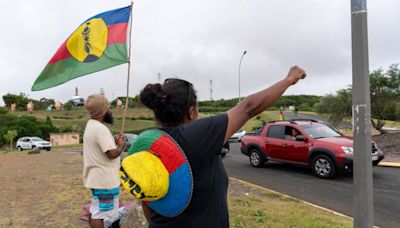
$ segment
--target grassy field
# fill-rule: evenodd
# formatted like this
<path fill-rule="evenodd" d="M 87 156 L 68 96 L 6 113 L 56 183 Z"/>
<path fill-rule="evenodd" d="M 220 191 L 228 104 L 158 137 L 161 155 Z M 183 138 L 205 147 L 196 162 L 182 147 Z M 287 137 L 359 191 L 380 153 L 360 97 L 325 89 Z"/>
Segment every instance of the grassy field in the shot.
<path fill-rule="evenodd" d="M 83 133 L 86 123 L 88 119 L 88 115 L 84 109 L 81 107 L 68 111 L 67 110 L 61 111 L 36 111 L 31 114 L 27 112 L 17 112 L 16 115 L 21 115 L 33 116 L 41 121 L 45 121 L 48 115 L 51 118 L 52 122 L 56 127 L 61 128 L 72 127 L 76 132 Z M 151 110 L 144 108 L 134 108 L 132 109 L 128 109 L 127 114 L 125 128 L 125 132 L 135 132 L 139 130 L 156 127 L 153 114 Z M 267 121 L 277 119 L 278 117 L 275 111 L 266 111 L 259 115 L 260 121 L 254 118 L 247 122 L 243 129 L 247 131 L 250 131 L 261 124 L 261 120 Z M 115 134 L 121 130 L 123 110 L 113 110 L 114 124 L 109 127 Z M 214 115 L 209 113 L 200 113 L 198 118 L 202 118 Z"/>
<path fill-rule="evenodd" d="M 63 152 L 62 148 L 58 148 L 53 151 L 39 154 L 28 155 L 24 152 L 13 152 L 5 154 L 0 154 L 0 181 L 2 185 L 0 192 L 0 227 L 87 227 L 87 223 L 80 221 L 79 218 L 83 211 L 82 206 L 90 202 L 90 191 L 82 186 L 82 158 L 79 153 Z M 231 227 L 319 227 L 352 227 L 352 220 L 312 206 L 300 201 L 235 180 L 231 178 L 228 193 L 230 220 Z M 126 201 L 132 200 L 131 196 L 121 189 L 121 200 Z"/>

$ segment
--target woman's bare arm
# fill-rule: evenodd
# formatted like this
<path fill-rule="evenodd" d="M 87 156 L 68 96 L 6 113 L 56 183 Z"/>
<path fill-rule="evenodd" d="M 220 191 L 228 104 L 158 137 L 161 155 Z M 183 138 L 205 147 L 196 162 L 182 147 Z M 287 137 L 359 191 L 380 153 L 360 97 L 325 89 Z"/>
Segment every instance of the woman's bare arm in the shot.
<path fill-rule="evenodd" d="M 227 112 L 228 116 L 228 125 L 225 137 L 225 142 L 250 119 L 255 116 L 259 114 L 268 108 L 285 92 L 288 87 L 297 83 L 301 79 L 305 78 L 306 74 L 304 70 L 297 66 L 292 66 L 287 75 L 284 79 L 265 89 L 249 96 Z"/>

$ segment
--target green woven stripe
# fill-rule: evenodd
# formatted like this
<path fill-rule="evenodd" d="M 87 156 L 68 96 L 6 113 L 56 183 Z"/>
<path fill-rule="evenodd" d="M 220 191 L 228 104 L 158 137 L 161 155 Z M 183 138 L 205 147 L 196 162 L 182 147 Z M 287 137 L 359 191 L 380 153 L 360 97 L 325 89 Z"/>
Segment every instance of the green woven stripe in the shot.
<path fill-rule="evenodd" d="M 162 136 L 162 132 L 157 130 L 149 130 L 142 132 L 137 138 L 135 141 L 135 142 L 128 152 L 128 155 L 139 152 L 144 150 L 148 150 L 151 147 L 152 143 Z"/>

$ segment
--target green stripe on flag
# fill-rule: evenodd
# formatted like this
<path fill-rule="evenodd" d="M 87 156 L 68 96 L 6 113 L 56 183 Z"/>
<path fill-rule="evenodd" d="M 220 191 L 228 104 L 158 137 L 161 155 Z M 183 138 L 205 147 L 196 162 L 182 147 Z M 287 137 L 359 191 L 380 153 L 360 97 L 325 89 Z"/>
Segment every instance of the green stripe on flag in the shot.
<path fill-rule="evenodd" d="M 126 43 L 121 43 L 117 44 L 109 44 L 107 48 L 101 57 L 96 61 L 88 63 L 83 63 L 76 60 L 72 57 L 47 65 L 37 79 L 32 87 L 32 91 L 37 91 L 42 90 L 56 86 L 64 83 L 70 80 L 77 78 L 81 76 L 99 71 L 128 62 L 127 51 Z"/>

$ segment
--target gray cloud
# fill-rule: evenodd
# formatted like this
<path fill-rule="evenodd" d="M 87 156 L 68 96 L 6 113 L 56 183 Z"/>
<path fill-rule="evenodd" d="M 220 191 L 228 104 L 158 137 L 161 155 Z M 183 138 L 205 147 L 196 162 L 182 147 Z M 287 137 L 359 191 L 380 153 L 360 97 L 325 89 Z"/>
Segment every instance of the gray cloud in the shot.
<path fill-rule="evenodd" d="M 138 94 L 146 83 L 157 81 L 157 73 L 161 73 L 163 78 L 170 77 L 179 77 L 193 82 L 201 99 L 209 99 L 209 80 L 213 80 L 214 98 L 230 98 L 238 95 L 238 63 L 243 50 L 248 51 L 242 62 L 241 80 L 242 96 L 257 91 L 284 77 L 291 65 L 296 64 L 304 67 L 308 73 L 307 80 L 288 90 L 286 94 L 327 94 L 351 84 L 351 46 L 350 1 L 306 0 L 302 1 L 286 0 L 254 0 L 250 1 L 238 0 L 202 0 L 198 1 L 178 0 L 160 1 L 149 0 L 136 2 L 134 7 L 132 69 L 133 77 L 130 95 Z M 0 37 L 0 95 L 10 92 L 14 93 L 25 92 L 33 98 L 48 97 L 66 101 L 73 95 L 75 86 L 79 87 L 82 96 L 87 96 L 103 88 L 110 99 L 117 96 L 124 96 L 127 70 L 127 65 L 123 65 L 73 80 L 54 88 L 39 92 L 31 92 L 30 88 L 38 75 L 63 41 L 86 19 L 101 12 L 128 5 L 130 1 L 61 1 L 40 0 L 36 1 L 0 1 L 2 11 L 0 29 L 3 33 Z M 370 68 L 386 67 L 393 63 L 400 62 L 400 32 L 397 25 L 400 20 L 400 2 L 393 0 L 370 0 L 368 3 L 369 19 Z"/>

